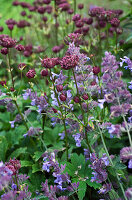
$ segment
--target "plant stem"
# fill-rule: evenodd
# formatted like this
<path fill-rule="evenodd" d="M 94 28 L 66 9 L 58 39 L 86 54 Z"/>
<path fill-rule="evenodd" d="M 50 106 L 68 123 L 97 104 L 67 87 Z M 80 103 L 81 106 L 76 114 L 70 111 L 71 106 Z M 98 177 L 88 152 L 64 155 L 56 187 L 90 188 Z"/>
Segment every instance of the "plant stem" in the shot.
<path fill-rule="evenodd" d="M 83 118 L 85 131 L 86 142 L 88 146 L 90 153 L 92 153 L 92 149 L 88 140 L 88 138 L 86 128 L 85 118 L 84 113 L 81 102 L 80 103 L 79 102 L 80 106 Z M 76 79 L 74 71 L 74 69 L 72 69 L 73 74 L 75 82 L 77 93 L 78 97 L 79 96 L 79 92 Z"/>
<path fill-rule="evenodd" d="M 16 106 L 21 117 L 24 122 L 25 128 L 26 126 L 27 132 L 29 130 L 28 126 L 24 118 L 23 114 L 22 114 L 20 109 L 18 105 L 16 100 L 14 100 L 14 102 Z"/>
<path fill-rule="evenodd" d="M 44 139 L 44 129 L 46 117 L 46 114 L 44 113 L 42 113 L 42 131 L 43 129 L 42 137 L 43 141 Z"/>
<path fill-rule="evenodd" d="M 10 51 L 9 49 L 8 56 L 8 64 L 11 76 L 12 84 L 13 90 L 14 88 L 14 83 L 12 71 L 11 66 L 11 62 L 10 55 Z"/>
<path fill-rule="evenodd" d="M 74 0 L 74 16 L 76 13 L 76 0 Z"/>
<path fill-rule="evenodd" d="M 63 125 L 64 125 L 65 137 L 66 151 L 66 158 L 68 162 L 68 137 L 66 128 L 65 119 L 63 115 L 63 111 L 62 111 L 60 102 L 58 98 L 58 95 L 57 95 L 55 87 L 54 82 L 51 71 L 51 68 L 50 71 L 52 81 L 53 87 L 53 88 L 55 95 L 56 98 L 59 106 L 62 117 Z"/>
<path fill-rule="evenodd" d="M 127 132 L 129 140 L 130 145 L 132 148 L 132 141 L 129 129 L 127 123 L 126 119 L 125 118 L 124 114 L 122 114 L 122 117 L 124 121 Z M 118 96 L 117 95 L 116 93 L 117 100 L 120 107 L 121 107 L 120 101 Z"/>
<path fill-rule="evenodd" d="M 103 145 L 107 156 L 109 159 L 111 166 L 114 167 L 114 165 L 111 158 L 110 157 L 110 156 L 105 143 L 103 134 L 100 128 L 98 122 L 97 124 L 100 134 Z M 115 174 L 121 189 L 125 200 L 127 200 L 124 189 L 121 182 L 120 181 L 119 175 L 118 175 L 116 171 L 115 170 Z"/>

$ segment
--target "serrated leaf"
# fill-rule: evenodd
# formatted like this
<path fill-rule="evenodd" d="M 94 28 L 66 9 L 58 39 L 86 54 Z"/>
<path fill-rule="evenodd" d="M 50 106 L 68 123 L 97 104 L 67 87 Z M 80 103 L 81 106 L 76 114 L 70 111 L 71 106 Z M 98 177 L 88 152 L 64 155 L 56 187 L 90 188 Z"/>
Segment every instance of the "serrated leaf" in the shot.
<path fill-rule="evenodd" d="M 34 153 L 33 159 L 36 161 L 38 161 L 41 157 L 43 153 L 43 152 L 38 151 Z"/>
<path fill-rule="evenodd" d="M 80 181 L 82 182 L 79 182 L 78 192 L 78 196 L 79 200 L 83 200 L 84 196 L 85 198 L 86 189 L 87 187 L 86 182 L 82 181 L 84 182 Z"/>
<path fill-rule="evenodd" d="M 0 136 L 0 160 L 1 160 L 5 161 L 5 155 L 8 148 L 8 144 L 6 139 L 5 136 Z"/>
<path fill-rule="evenodd" d="M 33 164 L 33 162 L 25 160 L 21 160 L 21 167 L 26 167 L 34 165 Z"/>
<path fill-rule="evenodd" d="M 17 149 L 8 157 L 11 158 L 16 158 L 20 156 L 21 154 L 25 154 L 27 149 L 27 147 L 25 147 L 21 148 L 23 147 Z"/>
<path fill-rule="evenodd" d="M 93 189 L 97 189 L 101 187 L 101 184 L 94 182 L 96 181 L 92 182 L 90 181 L 92 180 L 87 179 L 86 182 L 89 186 L 95 188 Z"/>
<path fill-rule="evenodd" d="M 34 164 L 32 166 L 32 173 L 34 173 L 40 171 L 41 171 L 40 167 L 38 163 Z"/>

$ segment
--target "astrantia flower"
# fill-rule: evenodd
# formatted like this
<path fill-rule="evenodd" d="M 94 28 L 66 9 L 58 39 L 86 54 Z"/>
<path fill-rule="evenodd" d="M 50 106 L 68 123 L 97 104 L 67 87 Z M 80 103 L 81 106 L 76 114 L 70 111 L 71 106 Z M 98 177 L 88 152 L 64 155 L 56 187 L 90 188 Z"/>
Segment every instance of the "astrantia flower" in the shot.
<path fill-rule="evenodd" d="M 13 48 L 16 44 L 16 40 L 13 39 L 8 36 L 8 38 L 6 35 L 2 35 L 4 36 L 0 37 L 0 45 L 3 47 L 9 48 Z"/>
<path fill-rule="evenodd" d="M 58 64 L 58 59 L 56 58 L 46 58 L 42 60 L 41 61 L 43 67 L 51 69 L 52 68 L 56 65 Z"/>
<path fill-rule="evenodd" d="M 77 63 L 78 63 L 79 59 L 77 55 L 71 55 L 63 57 L 61 61 L 60 60 L 61 68 L 62 68 L 66 70 L 68 70 L 72 68 L 76 67 Z"/>
<path fill-rule="evenodd" d="M 26 75 L 29 79 L 34 78 L 36 74 L 35 69 L 33 69 L 29 70 L 26 74 Z"/>

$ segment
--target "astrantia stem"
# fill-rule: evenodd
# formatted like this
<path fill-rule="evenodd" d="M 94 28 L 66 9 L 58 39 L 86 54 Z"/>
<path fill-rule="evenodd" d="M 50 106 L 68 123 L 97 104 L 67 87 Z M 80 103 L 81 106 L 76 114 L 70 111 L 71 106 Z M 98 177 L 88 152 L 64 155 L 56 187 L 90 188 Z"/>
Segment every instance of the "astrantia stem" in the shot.
<path fill-rule="evenodd" d="M 84 124 L 85 134 L 86 142 L 88 146 L 90 153 L 92 153 L 92 149 L 88 140 L 88 138 L 86 128 L 85 118 L 84 113 L 81 102 L 80 103 L 79 102 L 80 106 L 83 118 Z M 76 87 L 77 93 L 78 97 L 79 96 L 79 92 L 76 79 L 74 71 L 74 69 L 72 69 L 73 74 Z"/>
<path fill-rule="evenodd" d="M 14 83 L 12 71 L 11 67 L 11 63 L 10 54 L 10 50 L 8 53 L 8 64 L 11 77 L 12 82 L 12 86 L 14 90 Z"/>
<path fill-rule="evenodd" d="M 65 138 L 66 152 L 66 158 L 68 162 L 68 137 L 66 128 L 65 119 L 63 115 L 63 112 L 61 108 L 61 104 L 58 98 L 58 95 L 57 95 L 55 87 L 54 82 L 52 75 L 51 68 L 50 71 L 52 81 L 53 87 L 53 88 L 55 95 L 56 98 L 59 106 L 62 117 L 63 124 L 64 126 Z"/>
<path fill-rule="evenodd" d="M 20 109 L 18 105 L 16 100 L 14 100 L 14 102 L 21 117 L 24 122 L 25 128 L 26 126 L 27 132 L 29 130 L 28 126 L 24 118 L 23 114 L 22 114 Z"/>
<path fill-rule="evenodd" d="M 105 143 L 103 134 L 100 128 L 98 122 L 97 125 L 101 138 L 105 151 L 108 158 L 112 167 L 114 168 L 114 165 L 110 156 L 107 148 Z M 119 184 L 123 194 L 125 200 L 127 200 L 123 186 L 121 182 L 120 183 L 120 179 L 118 174 L 115 170 L 115 174 L 118 181 L 118 185 Z"/>

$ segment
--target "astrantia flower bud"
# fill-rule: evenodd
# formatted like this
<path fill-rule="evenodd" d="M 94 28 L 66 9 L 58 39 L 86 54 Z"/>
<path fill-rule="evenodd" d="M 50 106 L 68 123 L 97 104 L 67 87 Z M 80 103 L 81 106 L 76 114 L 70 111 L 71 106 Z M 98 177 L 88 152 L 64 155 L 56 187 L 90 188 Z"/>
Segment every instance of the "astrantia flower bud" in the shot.
<path fill-rule="evenodd" d="M 25 63 L 21 63 L 18 65 L 18 69 L 21 70 L 25 69 L 26 65 Z"/>
<path fill-rule="evenodd" d="M 1 54 L 6 55 L 8 54 L 8 49 L 6 47 L 1 49 Z"/>
<path fill-rule="evenodd" d="M 46 70 L 42 70 L 41 73 L 42 76 L 48 76 L 48 69 L 44 69 Z"/>
<path fill-rule="evenodd" d="M 93 72 L 96 76 L 100 71 L 100 68 L 98 66 L 94 66 L 96 67 L 93 67 Z"/>
<path fill-rule="evenodd" d="M 77 14 L 73 16 L 72 19 L 73 21 L 77 21 L 81 19 L 81 15 Z"/>
<path fill-rule="evenodd" d="M 48 69 L 55 67 L 53 66 L 57 65 L 57 58 L 46 58 L 41 61 L 43 67 L 48 68 L 50 68 Z"/>
<path fill-rule="evenodd" d="M 0 28 L 0 32 L 3 32 L 4 29 L 1 25 Z"/>
<path fill-rule="evenodd" d="M 19 51 L 24 51 L 25 49 L 25 47 L 23 45 L 19 44 L 18 45 L 17 44 L 15 48 Z"/>
<path fill-rule="evenodd" d="M 52 108 L 53 112 L 56 113 L 57 113 L 57 110 L 54 108 Z"/>
<path fill-rule="evenodd" d="M 34 78 L 36 74 L 35 69 L 30 69 L 32 70 L 29 70 L 26 74 L 27 77 L 30 78 Z"/>
<path fill-rule="evenodd" d="M 0 85 L 4 86 L 5 84 L 6 86 L 6 80 L 2 81 L 0 81 Z"/>
<path fill-rule="evenodd" d="M 60 94 L 60 100 L 62 101 L 66 101 L 66 95 L 64 94 Z"/>
<path fill-rule="evenodd" d="M 84 8 L 84 4 L 78 4 L 78 9 L 80 9 L 80 10 Z"/>
<path fill-rule="evenodd" d="M 85 94 L 81 97 L 85 100 L 89 100 L 87 99 L 89 98 L 87 94 Z"/>
<path fill-rule="evenodd" d="M 13 24 L 10 24 L 9 23 L 8 28 L 11 32 L 14 28 L 14 25 Z"/>
<path fill-rule="evenodd" d="M 79 59 L 77 55 L 71 55 L 63 57 L 61 61 L 60 62 L 62 68 L 66 70 L 76 67 L 77 63 L 78 63 Z"/>
<path fill-rule="evenodd" d="M 117 18 L 113 18 L 110 22 L 110 23 L 112 26 L 113 27 L 117 28 L 120 24 L 120 20 Z"/>
<path fill-rule="evenodd" d="M 61 92 L 63 89 L 63 85 L 57 85 L 56 88 L 58 92 Z"/>
<path fill-rule="evenodd" d="M 80 98 L 77 96 L 74 97 L 74 102 L 77 103 L 81 102 L 80 101 Z"/>

